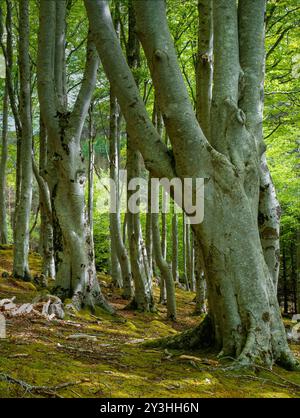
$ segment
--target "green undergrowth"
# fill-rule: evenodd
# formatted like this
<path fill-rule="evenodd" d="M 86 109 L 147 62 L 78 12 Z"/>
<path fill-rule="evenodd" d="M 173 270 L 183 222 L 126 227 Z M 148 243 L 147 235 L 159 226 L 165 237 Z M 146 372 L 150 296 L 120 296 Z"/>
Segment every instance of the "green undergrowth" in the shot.
<path fill-rule="evenodd" d="M 101 398 L 106 397 L 209 397 L 300 397 L 300 373 L 288 372 L 274 366 L 273 372 L 261 369 L 230 369 L 230 363 L 220 363 L 215 353 L 202 352 L 187 352 L 143 347 L 143 343 L 154 338 L 170 336 L 198 323 L 201 318 L 193 316 L 193 294 L 177 289 L 178 311 L 178 320 L 176 324 L 166 320 L 166 307 L 159 305 L 156 314 L 145 314 L 123 310 L 127 302 L 122 300 L 120 291 L 110 289 L 110 278 L 105 275 L 99 275 L 104 293 L 117 310 L 117 316 L 112 316 L 98 312 L 94 315 L 84 310 L 66 317 L 64 321 L 49 321 L 38 317 L 12 318 L 7 321 L 7 340 L 0 340 L 0 397 L 49 397 L 54 396 L 78 398 L 83 397 Z M 36 296 L 37 290 L 32 286 L 10 279 L 0 278 L 0 298 L 16 296 L 19 302 L 31 300 Z M 1 379 L 1 372 L 34 386 L 44 386 L 49 388 L 65 383 L 76 383 L 72 386 L 53 391 L 47 390 L 38 393 L 29 390 L 25 391 L 21 386 Z M 10 270 L 12 249 L 0 251 L 0 272 Z M 86 339 L 73 339 L 74 334 L 83 334 L 96 337 L 97 341 Z M 37 255 L 31 255 L 31 261 L 38 267 L 39 263 Z M 291 347 L 299 358 L 299 346 Z M 1 261 L 5 260 L 5 268 L 1 267 Z M 155 287 L 155 294 L 157 299 L 159 290 Z"/>

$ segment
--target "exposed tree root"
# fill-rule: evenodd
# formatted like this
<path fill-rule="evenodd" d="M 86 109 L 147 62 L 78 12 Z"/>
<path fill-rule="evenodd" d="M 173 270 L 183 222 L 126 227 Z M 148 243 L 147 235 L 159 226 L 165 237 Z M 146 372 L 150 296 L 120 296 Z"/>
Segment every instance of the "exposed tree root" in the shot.
<path fill-rule="evenodd" d="M 144 345 L 148 347 L 157 347 L 179 349 L 195 349 L 212 347 L 214 343 L 214 336 L 211 319 L 207 315 L 202 322 L 196 327 L 183 332 L 179 335 L 173 336 L 147 342 Z"/>
<path fill-rule="evenodd" d="M 196 327 L 183 332 L 178 335 L 145 342 L 143 345 L 147 347 L 163 348 L 167 348 L 185 350 L 205 349 L 214 347 L 214 334 L 212 322 L 208 314 L 201 323 Z M 270 370 L 274 362 L 289 371 L 299 371 L 300 369 L 299 363 L 288 349 L 281 352 L 280 356 L 272 358 L 270 353 L 264 357 L 255 350 L 251 351 L 249 346 L 246 344 L 245 348 L 237 358 L 229 358 L 235 363 L 234 368 L 254 367 L 257 363 L 259 367 L 264 367 L 261 365 L 265 364 L 270 368 L 266 368 L 266 370 Z"/>

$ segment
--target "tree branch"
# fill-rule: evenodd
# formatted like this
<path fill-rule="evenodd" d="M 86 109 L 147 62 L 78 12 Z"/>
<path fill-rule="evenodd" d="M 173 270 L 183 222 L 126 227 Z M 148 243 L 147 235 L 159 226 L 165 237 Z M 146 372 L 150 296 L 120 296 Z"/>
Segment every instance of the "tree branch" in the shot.
<path fill-rule="evenodd" d="M 81 87 L 76 100 L 70 120 L 70 125 L 74 127 L 79 134 L 77 135 L 78 141 L 80 141 L 81 133 L 83 126 L 90 104 L 92 97 L 93 92 L 96 84 L 97 77 L 97 73 L 99 66 L 99 59 L 96 48 L 93 42 L 90 34 L 89 33 L 87 44 L 86 57 L 86 61 L 84 75 L 82 80 Z"/>
<path fill-rule="evenodd" d="M 154 175 L 171 178 L 175 176 L 172 158 L 169 153 L 167 147 L 162 142 L 148 115 L 133 76 L 124 57 L 119 41 L 116 35 L 110 13 L 108 2 L 99 0 L 85 0 L 85 5 L 93 34 L 95 43 L 102 63 L 105 71 L 120 105 L 127 124 L 127 129 L 130 136 L 135 145 L 142 153 L 146 166 Z"/>

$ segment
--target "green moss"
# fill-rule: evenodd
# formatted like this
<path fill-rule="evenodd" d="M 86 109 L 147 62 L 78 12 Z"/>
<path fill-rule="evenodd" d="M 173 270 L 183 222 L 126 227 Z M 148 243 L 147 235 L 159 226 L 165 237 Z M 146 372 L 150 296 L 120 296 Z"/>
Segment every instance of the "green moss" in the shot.
<path fill-rule="evenodd" d="M 159 306 L 159 311 L 153 315 L 119 310 L 117 316 L 108 315 L 100 310 L 93 314 L 87 309 L 67 317 L 71 322 L 47 321 L 39 317 L 32 321 L 16 318 L 10 320 L 7 340 L 0 340 L 0 371 L 34 385 L 53 386 L 61 383 L 81 381 L 84 383 L 58 391 L 60 396 L 97 398 L 110 397 L 141 397 L 145 398 L 162 397 L 187 397 L 191 398 L 206 397 L 299 397 L 300 391 L 294 386 L 287 383 L 269 372 L 260 372 L 243 369 L 235 371 L 227 371 L 214 354 L 201 351 L 191 353 L 185 348 L 180 351 L 168 348 L 151 348 L 140 345 L 139 341 L 176 336 L 182 331 L 199 324 L 199 318 L 191 316 L 194 308 L 191 303 L 194 294 L 177 289 L 178 313 L 178 322 L 174 324 L 166 320 L 166 308 Z M 10 297 L 16 295 L 19 302 L 31 301 L 36 293 L 35 289 L 27 284 L 0 278 L 0 296 Z M 26 393 L 20 386 L 5 382 L 0 380 L 0 397 L 37 397 L 48 396 Z M 275 367 L 274 371 L 285 379 L 300 385 L 300 372 L 291 373 Z M 69 335 L 83 333 L 97 336 L 97 342 L 68 339 Z M 4 253 L 6 265 L 11 264 L 12 250 L 7 248 Z M 184 360 L 180 359 L 182 354 L 196 356 L 200 361 Z M 31 262 L 38 268 L 39 258 L 33 254 Z M 296 345 L 291 347 L 300 358 L 300 346 Z M 111 290 L 104 287 L 103 291 L 107 297 Z M 155 295 L 159 295 L 159 289 L 155 287 Z M 122 302 L 118 298 L 118 308 Z M 101 276 L 102 281 L 108 277 Z M 119 292 L 114 292 L 115 298 Z"/>

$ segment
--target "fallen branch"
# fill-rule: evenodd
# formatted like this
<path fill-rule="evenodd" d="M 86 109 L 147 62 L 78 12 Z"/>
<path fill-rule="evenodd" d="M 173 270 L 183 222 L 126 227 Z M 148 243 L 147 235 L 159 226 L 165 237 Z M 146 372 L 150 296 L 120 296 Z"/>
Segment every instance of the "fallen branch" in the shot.
<path fill-rule="evenodd" d="M 79 385 L 87 382 L 87 380 L 82 380 L 80 381 L 63 383 L 55 386 L 50 387 L 44 386 L 38 386 L 32 385 L 24 381 L 15 378 L 9 375 L 4 373 L 0 373 L 0 381 L 4 381 L 21 386 L 25 391 L 25 393 L 30 392 L 28 393 L 34 394 L 32 393 L 43 395 L 58 397 L 60 397 L 57 393 L 57 391 L 73 386 Z"/>

